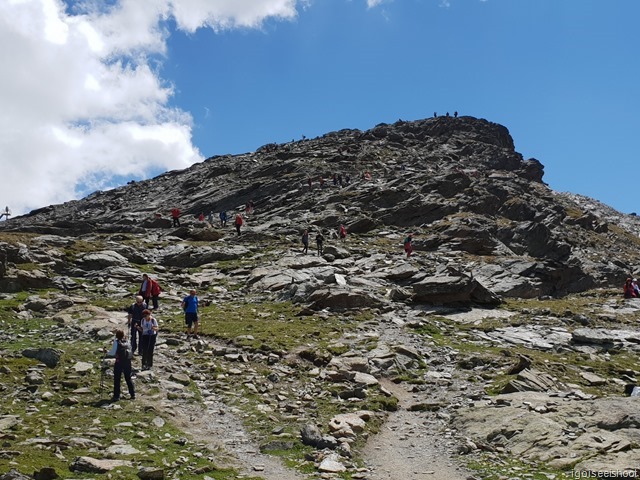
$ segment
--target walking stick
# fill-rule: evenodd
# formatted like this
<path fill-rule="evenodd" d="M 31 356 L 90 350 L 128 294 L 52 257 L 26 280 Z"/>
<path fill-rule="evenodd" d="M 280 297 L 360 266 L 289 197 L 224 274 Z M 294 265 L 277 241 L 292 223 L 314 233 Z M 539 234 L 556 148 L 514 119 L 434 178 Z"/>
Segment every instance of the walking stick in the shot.
<path fill-rule="evenodd" d="M 100 362 L 101 377 L 100 378 L 100 385 L 99 394 L 102 395 L 104 387 L 104 385 L 106 374 L 108 367 L 105 362 L 106 358 L 107 350 L 103 348 L 103 356 Z"/>

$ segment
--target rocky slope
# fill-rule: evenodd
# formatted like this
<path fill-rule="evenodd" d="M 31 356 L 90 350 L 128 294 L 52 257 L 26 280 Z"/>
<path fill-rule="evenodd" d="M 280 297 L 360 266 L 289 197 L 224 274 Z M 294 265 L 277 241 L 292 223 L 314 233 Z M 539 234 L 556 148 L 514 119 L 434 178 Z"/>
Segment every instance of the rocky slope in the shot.
<path fill-rule="evenodd" d="M 46 207 L 3 223 L 0 229 L 0 406 L 0 478 L 56 478 L 91 478 L 108 470 L 117 478 L 370 478 L 493 479 L 501 475 L 555 478 L 572 468 L 593 471 L 634 466 L 638 457 L 636 398 L 623 396 L 624 387 L 637 383 L 640 304 L 619 298 L 619 284 L 637 269 L 637 217 L 621 214 L 585 197 L 553 192 L 542 181 L 542 164 L 519 156 L 506 128 L 477 118 L 440 118 L 378 126 L 368 131 L 345 130 L 286 145 L 267 145 L 250 154 L 211 158 L 199 165 L 60 205 Z M 97 382 L 102 347 L 107 346 L 144 271 L 164 286 L 159 313 L 161 333 L 154 370 L 137 374 L 138 401 L 109 405 Z M 194 286 L 203 300 L 201 340 L 185 340 L 179 298 Z M 256 204 L 238 237 L 232 228 L 197 220 L 198 213 L 241 211 L 250 199 Z M 300 236 L 304 228 L 326 236 L 324 255 L 301 254 Z M 407 260 L 401 249 L 405 233 L 414 232 L 416 253 Z M 182 227 L 172 228 L 168 211 L 175 206 L 183 210 Z M 347 225 L 347 240 L 337 240 L 336 228 Z"/>
<path fill-rule="evenodd" d="M 535 159 L 524 160 L 515 150 L 512 138 L 505 127 L 475 117 L 441 117 L 379 126 L 367 131 L 343 130 L 312 139 L 281 145 L 271 144 L 245 155 L 213 157 L 186 170 L 169 172 L 147 181 L 134 183 L 106 192 L 98 192 L 81 200 L 39 209 L 2 225 L 3 229 L 77 236 L 91 232 L 118 232 L 143 233 L 147 228 L 169 227 L 168 209 L 178 206 L 192 222 L 199 213 L 240 210 L 252 198 L 258 215 L 247 225 L 257 242 L 285 238 L 295 243 L 303 228 L 334 230 L 343 222 L 350 232 L 393 243 L 409 231 L 416 233 L 415 248 L 428 254 L 432 270 L 449 266 L 473 276 L 497 295 L 534 298 L 543 295 L 561 295 L 596 287 L 618 285 L 626 275 L 637 270 L 640 258 L 627 244 L 635 243 L 640 223 L 632 216 L 604 212 L 582 197 L 556 194 L 543 183 L 543 166 Z M 140 261 L 154 264 L 163 263 L 166 252 L 150 252 Z M 172 233 L 184 239 L 194 234 L 183 229 Z M 331 175 L 341 175 L 343 186 L 332 184 Z M 364 172 L 370 172 L 371 180 L 363 179 Z M 319 177 L 324 178 L 324 188 L 320 188 Z"/>

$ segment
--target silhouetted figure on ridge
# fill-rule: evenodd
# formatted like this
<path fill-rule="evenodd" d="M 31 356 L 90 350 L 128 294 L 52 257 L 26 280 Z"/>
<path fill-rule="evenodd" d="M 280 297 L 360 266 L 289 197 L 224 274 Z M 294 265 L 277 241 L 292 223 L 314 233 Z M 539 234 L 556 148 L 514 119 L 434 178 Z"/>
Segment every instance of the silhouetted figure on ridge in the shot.
<path fill-rule="evenodd" d="M 6 206 L 4 212 L 3 211 L 0 215 L 0 219 L 3 217 L 1 216 L 5 216 L 5 220 L 8 220 L 11 215 L 11 212 L 8 206 Z"/>

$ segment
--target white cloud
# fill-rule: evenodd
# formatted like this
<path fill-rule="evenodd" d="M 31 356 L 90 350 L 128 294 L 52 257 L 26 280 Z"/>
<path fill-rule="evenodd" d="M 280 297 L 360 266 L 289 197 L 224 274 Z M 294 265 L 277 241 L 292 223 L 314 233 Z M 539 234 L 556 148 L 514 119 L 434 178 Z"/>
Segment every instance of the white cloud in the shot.
<path fill-rule="evenodd" d="M 113 178 L 123 176 L 146 178 L 152 170 L 183 168 L 203 158 L 192 142 L 192 121 L 190 113 L 170 108 L 168 104 L 174 88 L 156 74 L 150 56 L 164 54 L 169 33 L 164 26 L 167 19 L 174 18 L 179 29 L 191 32 L 204 26 L 217 30 L 235 28 L 257 28 L 266 18 L 295 19 L 298 0 L 120 0 L 109 5 L 97 0 L 80 0 L 68 5 L 61 0 L 1 0 L 0 5 L 0 49 L 4 72 L 0 77 L 0 158 L 2 169 L 0 177 L 0 203 L 9 205 L 15 214 L 77 197 L 84 188 L 106 188 Z"/>

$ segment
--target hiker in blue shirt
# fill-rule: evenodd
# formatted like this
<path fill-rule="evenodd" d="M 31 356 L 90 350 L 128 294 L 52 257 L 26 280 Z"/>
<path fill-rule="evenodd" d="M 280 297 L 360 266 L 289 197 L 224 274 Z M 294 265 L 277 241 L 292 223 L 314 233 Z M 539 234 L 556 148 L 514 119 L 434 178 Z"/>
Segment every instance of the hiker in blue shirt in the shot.
<path fill-rule="evenodd" d="M 181 306 L 185 313 L 185 323 L 187 327 L 186 335 L 188 339 L 191 335 L 193 325 L 193 334 L 194 338 L 198 339 L 198 326 L 199 322 L 198 315 L 198 298 L 196 295 L 196 290 L 192 289 L 189 296 L 184 297 Z"/>
<path fill-rule="evenodd" d="M 227 222 L 227 215 L 226 211 L 221 211 L 219 215 L 221 227 L 225 227 Z"/>

